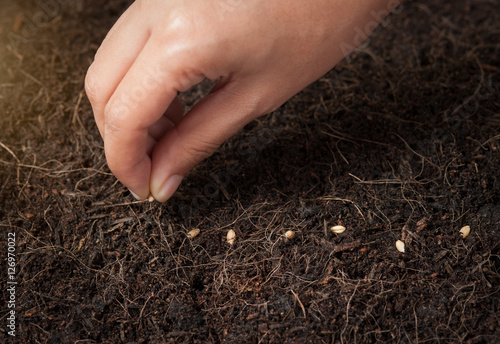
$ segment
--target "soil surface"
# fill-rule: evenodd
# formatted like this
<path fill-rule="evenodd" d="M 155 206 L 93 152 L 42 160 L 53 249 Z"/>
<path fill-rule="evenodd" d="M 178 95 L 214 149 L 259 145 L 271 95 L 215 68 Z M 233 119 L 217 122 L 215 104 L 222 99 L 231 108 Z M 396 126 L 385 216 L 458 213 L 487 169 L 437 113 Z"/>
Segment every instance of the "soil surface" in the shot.
<path fill-rule="evenodd" d="M 1 287 L 0 342 L 35 343 L 494 343 L 500 341 L 500 16 L 498 0 L 408 1 L 390 16 L 368 41 L 333 70 L 271 114 L 252 122 L 189 175 L 178 192 L 167 204 L 137 202 L 107 169 L 101 140 L 83 89 L 84 75 L 102 39 L 131 1 L 88 0 L 66 1 L 0 0 L 0 219 Z M 200 99 L 210 86 L 206 82 L 181 95 L 188 106 Z M 232 229 L 237 235 L 235 245 L 228 245 L 225 234 Z M 15 336 L 8 327 L 11 310 L 15 310 Z M 332 234 L 330 226 L 344 225 L 345 233 Z M 186 233 L 198 227 L 201 233 L 191 240 Z M 462 239 L 459 229 L 470 225 L 470 234 Z M 405 242 L 405 253 L 396 250 L 396 240 Z M 288 229 L 296 233 L 292 240 L 283 235 Z M 15 272 L 6 268 L 15 262 Z"/>

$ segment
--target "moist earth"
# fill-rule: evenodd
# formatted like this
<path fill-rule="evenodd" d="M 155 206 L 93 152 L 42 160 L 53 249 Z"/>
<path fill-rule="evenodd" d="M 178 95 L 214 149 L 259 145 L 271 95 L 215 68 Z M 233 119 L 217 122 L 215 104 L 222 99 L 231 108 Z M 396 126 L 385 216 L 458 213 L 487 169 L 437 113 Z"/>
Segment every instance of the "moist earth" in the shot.
<path fill-rule="evenodd" d="M 136 201 L 107 169 L 103 147 L 83 85 L 84 75 L 103 37 L 131 1 L 102 0 L 0 1 L 0 195 L 1 309 L 0 343 L 493 343 L 499 342 L 500 234 L 500 34 L 499 1 L 407 1 L 381 25 L 372 37 L 339 65 L 274 112 L 252 122 L 188 175 L 179 191 L 165 204 Z M 209 91 L 208 81 L 180 95 L 189 107 Z M 15 310 L 15 338 L 9 325 L 9 310 Z M 229 229 L 237 234 L 233 246 L 225 241 Z M 329 230 L 336 224 L 347 229 L 338 235 Z M 197 227 L 201 233 L 191 240 L 186 234 Z M 405 253 L 396 250 L 396 240 L 405 242 Z M 463 239 L 459 230 L 470 225 L 470 234 Z M 294 230 L 295 237 L 287 240 L 283 233 Z M 14 294 L 9 289 L 9 281 L 17 281 Z M 14 261 L 15 273 L 6 267 Z"/>

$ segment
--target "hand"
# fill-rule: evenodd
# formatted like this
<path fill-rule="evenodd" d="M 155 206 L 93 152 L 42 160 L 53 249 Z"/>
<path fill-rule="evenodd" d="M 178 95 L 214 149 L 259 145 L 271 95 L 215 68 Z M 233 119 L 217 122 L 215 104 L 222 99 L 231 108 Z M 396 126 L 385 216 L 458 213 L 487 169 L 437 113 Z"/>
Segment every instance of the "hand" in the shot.
<path fill-rule="evenodd" d="M 396 0 L 367 0 L 363 1 L 341 0 L 207 0 L 203 1 L 185 0 L 137 0 L 123 15 L 111 30 L 98 51 L 86 77 L 86 92 L 91 102 L 97 124 L 104 141 L 105 152 L 109 167 L 118 179 L 139 199 L 146 199 L 151 195 L 162 203 L 172 196 L 186 174 L 197 164 L 209 156 L 226 140 L 252 120 L 277 108 L 296 93 L 328 71 L 348 53 L 345 48 L 360 44 L 376 26 L 379 21 L 397 4 Z M 218 80 L 212 91 L 185 115 L 177 94 L 205 79 Z M 365 37 L 358 38 L 361 29 Z"/>

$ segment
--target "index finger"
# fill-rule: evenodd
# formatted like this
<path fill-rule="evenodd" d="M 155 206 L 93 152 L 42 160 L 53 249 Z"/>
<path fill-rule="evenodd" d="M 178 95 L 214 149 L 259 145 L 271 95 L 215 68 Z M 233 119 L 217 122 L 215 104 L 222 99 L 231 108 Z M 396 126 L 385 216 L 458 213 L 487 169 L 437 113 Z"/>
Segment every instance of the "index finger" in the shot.
<path fill-rule="evenodd" d="M 149 128 L 158 121 L 175 98 L 177 93 L 173 79 L 162 65 L 163 58 L 150 40 L 129 69 L 114 92 L 104 110 L 104 146 L 109 167 L 116 177 L 140 198 L 144 199 L 148 197 L 151 168 L 151 160 L 148 154 L 148 149 L 153 139 L 149 134 Z"/>
<path fill-rule="evenodd" d="M 150 34 L 143 22 L 137 19 L 138 13 L 135 8 L 137 4 L 133 3 L 130 7 L 119 19 L 107 35 L 97 52 L 93 62 L 89 68 L 85 80 L 85 87 L 87 95 L 91 103 L 96 123 L 103 138 L 104 138 L 104 109 L 117 87 L 144 47 L 149 38 Z"/>

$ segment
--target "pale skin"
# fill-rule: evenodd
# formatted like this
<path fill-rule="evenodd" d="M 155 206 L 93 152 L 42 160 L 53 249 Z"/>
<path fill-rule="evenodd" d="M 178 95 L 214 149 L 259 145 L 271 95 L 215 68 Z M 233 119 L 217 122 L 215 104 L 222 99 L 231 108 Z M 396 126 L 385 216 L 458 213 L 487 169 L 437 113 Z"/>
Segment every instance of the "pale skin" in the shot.
<path fill-rule="evenodd" d="M 216 150 L 225 141 L 251 121 L 274 110 L 295 94 L 333 68 L 348 52 L 345 47 L 353 47 L 367 37 L 384 15 L 396 6 L 397 1 L 380 0 L 152 0 L 136 0 L 109 32 L 98 51 L 86 77 L 86 91 L 94 112 L 96 122 L 104 142 L 105 153 L 109 168 L 137 199 L 154 199 L 164 202 L 172 196 L 187 173 Z M 206 78 L 218 81 L 209 94 L 185 114 L 177 95 Z"/>

